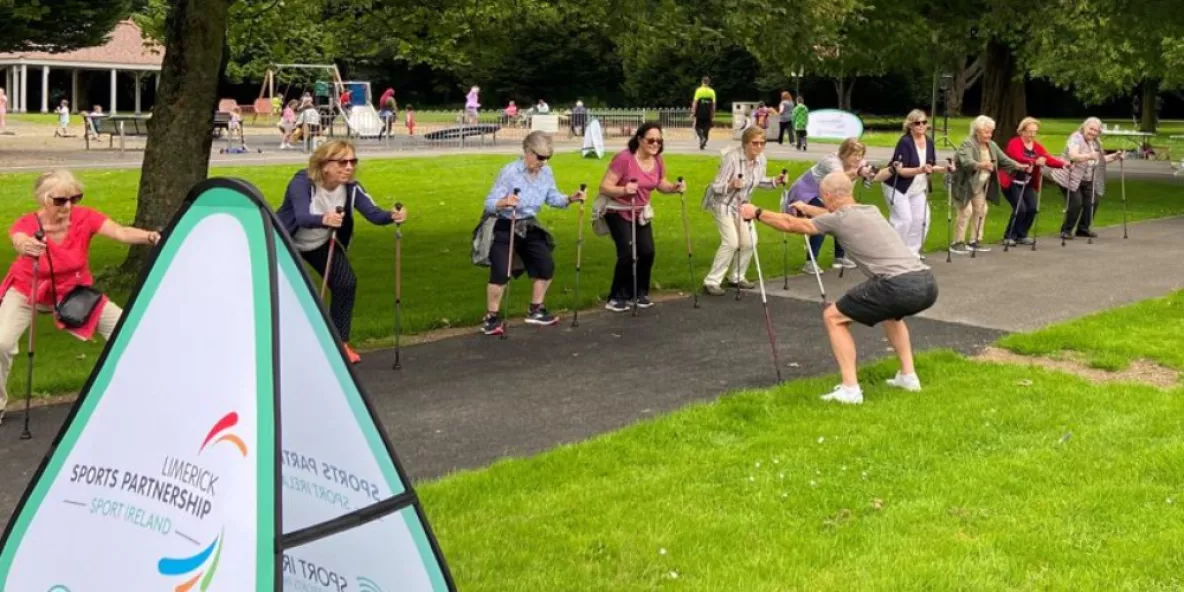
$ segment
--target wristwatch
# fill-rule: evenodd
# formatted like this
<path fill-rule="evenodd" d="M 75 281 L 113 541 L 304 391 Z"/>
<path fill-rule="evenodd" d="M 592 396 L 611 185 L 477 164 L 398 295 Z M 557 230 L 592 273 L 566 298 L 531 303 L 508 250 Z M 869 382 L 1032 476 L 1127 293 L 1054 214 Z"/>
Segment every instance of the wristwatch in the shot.
<path fill-rule="evenodd" d="M 758 207 L 755 212 L 754 220 L 755 219 L 759 221 L 760 221 L 762 213 L 763 213 L 763 209 Z"/>

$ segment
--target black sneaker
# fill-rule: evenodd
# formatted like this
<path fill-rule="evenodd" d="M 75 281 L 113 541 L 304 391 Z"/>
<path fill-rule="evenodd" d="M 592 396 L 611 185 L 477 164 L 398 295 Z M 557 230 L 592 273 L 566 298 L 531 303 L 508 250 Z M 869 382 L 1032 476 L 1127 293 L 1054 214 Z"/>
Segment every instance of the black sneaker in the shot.
<path fill-rule="evenodd" d="M 542 305 L 536 306 L 532 305 L 525 319 L 526 323 L 535 325 L 548 326 L 557 324 L 559 320 L 556 316 L 548 312 L 546 308 Z"/>
<path fill-rule="evenodd" d="M 611 298 L 606 304 L 605 308 L 610 311 L 615 312 L 626 312 L 630 310 L 630 305 L 625 299 L 617 298 Z"/>
<path fill-rule="evenodd" d="M 649 299 L 648 295 L 643 295 L 637 299 L 637 304 L 638 308 L 646 309 L 651 307 L 655 304 Z"/>
<path fill-rule="evenodd" d="M 483 324 L 481 330 L 485 335 L 500 335 L 504 333 L 504 324 L 499 314 L 487 314 L 483 320 Z"/>

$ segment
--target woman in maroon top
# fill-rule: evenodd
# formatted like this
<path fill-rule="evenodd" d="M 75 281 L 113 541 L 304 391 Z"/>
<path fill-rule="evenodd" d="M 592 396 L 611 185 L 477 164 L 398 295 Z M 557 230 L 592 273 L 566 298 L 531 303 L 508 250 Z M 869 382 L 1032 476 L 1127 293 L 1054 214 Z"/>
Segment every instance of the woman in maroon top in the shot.
<path fill-rule="evenodd" d="M 1053 168 L 1062 168 L 1067 164 L 1050 155 L 1045 148 L 1034 140 L 1041 123 L 1033 117 L 1026 117 L 1020 123 L 1017 129 L 1018 135 L 1010 140 L 1005 150 L 1006 155 L 1022 165 L 1033 164 L 1035 169 L 1030 173 L 1019 171 L 1013 174 L 1000 168 L 998 174 L 1000 185 L 1005 196 L 1011 205 L 1013 213 L 1004 235 L 1004 244 L 1011 246 L 1018 244 L 1031 245 L 1036 240 L 1028 236 L 1037 212 L 1038 205 L 1036 196 L 1042 181 L 1042 168 L 1046 165 Z"/>
<path fill-rule="evenodd" d="M 36 182 L 34 192 L 40 209 L 18 219 L 10 229 L 12 243 L 18 255 L 0 286 L 0 421 L 7 402 L 7 380 L 13 356 L 18 352 L 18 340 L 27 328 L 33 315 L 29 298 L 34 297 L 39 311 L 50 311 L 78 286 L 92 286 L 93 280 L 88 263 L 89 248 L 92 237 L 97 234 L 128 244 L 156 244 L 160 239 L 159 233 L 121 226 L 97 211 L 77 205 L 83 198 L 83 186 L 66 170 L 43 173 Z M 68 327 L 55 317 L 55 325 L 84 340 L 89 340 L 97 330 L 105 340 L 109 338 L 122 313 L 122 309 L 102 295 L 84 323 L 78 327 Z M 33 260 L 38 259 L 37 293 L 32 295 Z M 43 238 L 36 238 L 39 230 L 44 233 Z"/>
<path fill-rule="evenodd" d="M 685 191 L 685 182 L 673 183 L 666 179 L 666 170 L 661 157 L 664 146 L 661 126 L 651 121 L 640 125 L 628 144 L 628 148 L 615 155 L 600 185 L 600 194 L 610 199 L 603 218 L 610 231 L 617 249 L 617 261 L 606 309 L 616 312 L 628 312 L 630 301 L 635 298 L 638 308 L 648 308 L 653 304 L 649 297 L 650 277 L 655 255 L 651 222 L 653 215 L 650 199 L 651 192 L 676 193 Z M 635 211 L 637 216 L 637 286 L 633 286 L 632 273 L 631 223 Z"/>

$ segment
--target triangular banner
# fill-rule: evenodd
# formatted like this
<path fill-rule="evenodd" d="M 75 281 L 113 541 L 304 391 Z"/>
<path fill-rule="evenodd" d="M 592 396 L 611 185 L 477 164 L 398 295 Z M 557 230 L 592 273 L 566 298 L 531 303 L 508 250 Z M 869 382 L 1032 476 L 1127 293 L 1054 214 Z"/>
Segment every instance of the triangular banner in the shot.
<path fill-rule="evenodd" d="M 257 189 L 241 180 L 212 179 L 195 186 L 167 232 L 108 345 L 0 539 L 0 584 L 3 590 L 74 592 L 109 589 L 180 592 L 297 590 L 382 592 L 454 590 L 451 577 L 415 494 L 348 363 L 298 255 Z"/>

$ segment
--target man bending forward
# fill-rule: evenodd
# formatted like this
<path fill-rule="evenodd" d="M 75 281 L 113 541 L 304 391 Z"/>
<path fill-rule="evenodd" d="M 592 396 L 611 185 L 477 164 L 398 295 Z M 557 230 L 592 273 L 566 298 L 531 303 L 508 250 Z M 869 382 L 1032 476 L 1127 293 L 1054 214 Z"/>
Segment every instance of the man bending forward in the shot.
<path fill-rule="evenodd" d="M 811 219 L 802 219 L 789 214 L 764 211 L 747 203 L 740 210 L 745 220 L 755 219 L 781 231 L 807 235 L 830 234 L 847 249 L 847 254 L 869 279 L 846 293 L 838 302 L 825 307 L 823 317 L 828 336 L 842 375 L 842 383 L 832 392 L 822 396 L 823 400 L 858 405 L 864 400 L 857 378 L 855 344 L 848 325 L 853 321 L 869 326 L 883 323 L 885 333 L 901 363 L 901 370 L 887 384 L 916 392 L 922 387 L 914 369 L 909 334 L 903 319 L 928 309 L 937 300 L 938 290 L 933 275 L 906 246 L 875 206 L 857 204 L 852 197 L 852 182 L 843 172 L 836 172 L 825 176 L 819 186 L 825 209 L 798 202 L 790 204 L 794 211 Z"/>

